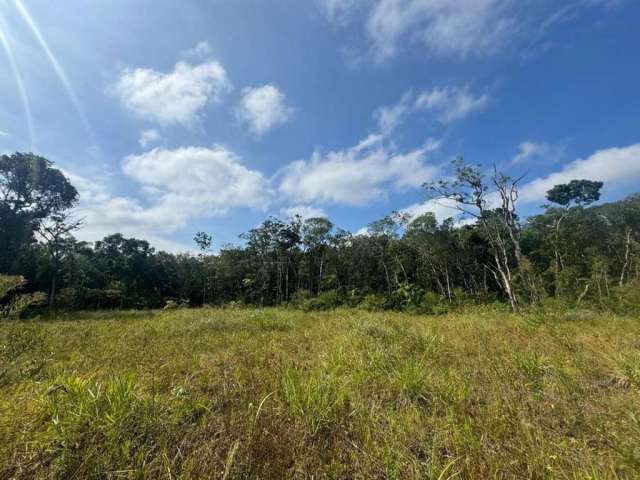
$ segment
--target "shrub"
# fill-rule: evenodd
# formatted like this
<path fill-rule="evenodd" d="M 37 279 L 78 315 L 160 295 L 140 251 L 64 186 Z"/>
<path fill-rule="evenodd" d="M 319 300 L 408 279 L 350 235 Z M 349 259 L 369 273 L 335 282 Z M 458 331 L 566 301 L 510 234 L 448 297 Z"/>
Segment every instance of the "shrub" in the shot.
<path fill-rule="evenodd" d="M 365 297 L 367 292 L 357 288 L 354 288 L 347 292 L 346 297 L 346 305 L 350 307 L 355 307 L 359 306 Z"/>
<path fill-rule="evenodd" d="M 385 309 L 387 299 L 384 295 L 376 294 L 369 294 L 365 295 L 361 302 L 358 304 L 358 308 L 369 311 L 381 311 Z"/>
<path fill-rule="evenodd" d="M 189 301 L 187 300 L 181 300 L 179 301 L 171 299 L 167 300 L 165 305 L 162 310 L 174 310 L 178 309 L 187 308 L 189 307 Z"/>
<path fill-rule="evenodd" d="M 414 310 L 419 309 L 424 294 L 424 290 L 418 286 L 407 282 L 399 285 L 391 294 L 387 299 L 387 308 L 395 310 Z"/>
<path fill-rule="evenodd" d="M 415 309 L 421 313 L 430 314 L 443 314 L 447 312 L 449 308 L 448 304 L 442 296 L 434 292 L 428 292 L 424 293 L 421 298 L 420 303 Z"/>
<path fill-rule="evenodd" d="M 613 308 L 623 313 L 635 313 L 640 312 L 640 279 L 637 279 L 632 282 L 614 289 L 613 295 L 614 301 Z"/>
<path fill-rule="evenodd" d="M 300 289 L 295 292 L 290 298 L 289 305 L 295 308 L 303 308 L 304 304 L 309 301 L 312 297 L 310 291 L 305 289 Z"/>
<path fill-rule="evenodd" d="M 26 280 L 21 276 L 14 276 L 0 275 L 0 301 L 2 300 L 14 291 L 22 287 L 26 284 Z"/>
<path fill-rule="evenodd" d="M 316 297 L 308 300 L 303 303 L 302 307 L 304 311 L 323 310 L 330 310 L 342 306 L 345 302 L 345 298 L 336 290 L 325 291 L 321 293 Z"/>
<path fill-rule="evenodd" d="M 31 307 L 45 305 L 47 298 L 43 292 L 21 293 L 18 291 L 26 285 L 26 280 L 21 276 L 12 276 L 0 275 L 0 317 L 5 317 L 18 318 Z"/>

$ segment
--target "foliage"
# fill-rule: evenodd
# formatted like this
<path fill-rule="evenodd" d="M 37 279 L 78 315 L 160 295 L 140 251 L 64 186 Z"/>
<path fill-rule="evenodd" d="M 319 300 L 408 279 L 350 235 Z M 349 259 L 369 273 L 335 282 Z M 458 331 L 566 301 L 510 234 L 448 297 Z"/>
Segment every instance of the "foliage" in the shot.
<path fill-rule="evenodd" d="M 343 295 L 336 290 L 330 290 L 319 294 L 318 296 L 305 300 L 302 304 L 303 310 L 308 311 L 317 310 L 315 311 L 329 310 L 337 308 L 345 304 L 345 299 Z"/>
<path fill-rule="evenodd" d="M 78 197 L 78 192 L 60 170 L 56 169 L 48 159 L 32 154 L 16 153 L 11 155 L 0 155 L 0 273 L 15 273 L 15 262 L 22 250 L 34 241 L 34 234 L 45 219 L 62 213 L 76 204 Z"/>
<path fill-rule="evenodd" d="M 640 313 L 640 280 L 637 280 L 615 288 L 612 297 L 607 305 L 610 309 L 618 311 L 622 313 L 635 314 Z"/>
<path fill-rule="evenodd" d="M 592 181 L 588 180 L 573 180 L 566 184 L 561 184 L 555 186 L 547 192 L 546 197 L 551 202 L 567 207 L 573 204 L 580 206 L 588 205 L 597 201 L 600 199 L 600 190 L 603 186 L 603 182 Z"/>
<path fill-rule="evenodd" d="M 385 295 L 375 294 L 367 294 L 358 305 L 358 308 L 372 312 L 377 311 L 381 311 L 385 309 L 387 303 Z"/>
<path fill-rule="evenodd" d="M 18 318 L 31 307 L 40 306 L 46 303 L 46 295 L 41 292 L 20 293 L 20 291 L 27 283 L 23 276 L 12 276 L 0 275 L 0 317 L 14 317 Z"/>
<path fill-rule="evenodd" d="M 211 234 L 199 231 L 194 238 L 199 254 L 174 254 L 156 250 L 146 241 L 115 233 L 91 244 L 78 241 L 71 235 L 80 222 L 71 220 L 70 208 L 77 202 L 77 191 L 50 161 L 30 154 L 2 155 L 0 178 L 3 195 L 0 202 L 0 272 L 20 274 L 28 281 L 21 289 L 26 303 L 40 301 L 46 291 L 50 310 L 66 310 L 136 308 L 140 309 L 184 306 L 217 305 L 294 306 L 308 311 L 360 306 L 365 310 L 389 310 L 437 314 L 468 306 L 504 302 L 515 311 L 526 311 L 554 300 L 574 309 L 592 308 L 631 312 L 634 308 L 633 287 L 640 278 L 640 194 L 621 201 L 598 205 L 602 182 L 577 179 L 550 189 L 546 198 L 552 203 L 540 214 L 524 219 L 518 215 L 517 204 L 520 178 L 513 178 L 495 169 L 489 173 L 460 159 L 454 160 L 454 177 L 426 185 L 435 202 L 445 202 L 465 222 L 448 219 L 439 222 L 431 211 L 412 219 L 405 213 L 395 212 L 369 224 L 367 235 L 354 234 L 336 227 L 328 218 L 269 218 L 241 236 L 242 245 L 223 245 L 214 254 Z"/>

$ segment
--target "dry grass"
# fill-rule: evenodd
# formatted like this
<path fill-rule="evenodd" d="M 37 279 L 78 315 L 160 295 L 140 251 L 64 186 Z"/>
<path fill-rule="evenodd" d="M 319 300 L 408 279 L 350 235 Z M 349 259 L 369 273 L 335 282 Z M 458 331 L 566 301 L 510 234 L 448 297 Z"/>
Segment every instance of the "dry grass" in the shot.
<path fill-rule="evenodd" d="M 205 309 L 168 312 L 105 312 L 78 314 L 63 320 L 0 323 L 0 478 L 425 478 L 554 478 L 565 479 L 640 478 L 640 319 L 596 315 L 519 317 L 482 310 L 440 317 L 349 311 L 315 313 L 281 310 L 226 310 Z"/>

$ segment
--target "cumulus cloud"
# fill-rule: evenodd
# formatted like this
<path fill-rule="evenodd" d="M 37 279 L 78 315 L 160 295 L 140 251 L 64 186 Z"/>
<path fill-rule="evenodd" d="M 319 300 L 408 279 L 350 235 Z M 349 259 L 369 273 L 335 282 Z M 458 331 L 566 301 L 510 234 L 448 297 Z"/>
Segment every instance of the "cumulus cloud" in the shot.
<path fill-rule="evenodd" d="M 281 215 L 287 218 L 291 218 L 299 215 L 302 219 L 315 218 L 327 218 L 326 212 L 321 208 L 316 207 L 307 205 L 295 205 L 293 206 L 287 207 L 280 210 Z"/>
<path fill-rule="evenodd" d="M 87 240 L 95 240 L 115 232 L 150 239 L 155 246 L 176 251 L 180 245 L 172 243 L 167 236 L 185 227 L 190 220 L 223 216 L 235 208 L 249 208 L 263 211 L 268 207 L 271 197 L 268 182 L 260 172 L 247 168 L 235 154 L 221 146 L 215 146 L 210 148 L 190 147 L 175 149 L 155 149 L 140 155 L 130 155 L 123 160 L 123 173 L 138 183 L 142 193 L 141 198 L 114 195 L 105 185 L 67 172 L 71 182 L 79 189 L 81 202 L 77 214 L 86 220 L 78 237 Z"/>
<path fill-rule="evenodd" d="M 617 147 L 600 150 L 585 159 L 578 159 L 565 165 L 563 169 L 547 176 L 536 179 L 524 185 L 520 195 L 521 200 L 527 202 L 540 201 L 544 199 L 547 191 L 558 184 L 566 183 L 574 179 L 586 179 L 605 182 L 605 188 L 609 188 L 626 185 L 637 184 L 640 180 L 640 143 L 624 147 Z"/>
<path fill-rule="evenodd" d="M 79 192 L 80 203 L 74 211 L 74 216 L 83 220 L 81 227 L 75 234 L 78 239 L 91 242 L 101 239 L 110 234 L 117 233 L 147 240 L 155 247 L 163 250 L 175 252 L 190 251 L 193 247 L 184 245 L 166 238 L 166 233 L 174 231 L 184 225 L 182 219 L 170 216 L 163 216 L 157 209 L 144 207 L 138 199 L 123 196 L 113 195 L 104 180 L 98 181 L 67 171 L 63 171 Z"/>
<path fill-rule="evenodd" d="M 354 147 L 325 154 L 316 151 L 309 160 L 294 162 L 281 171 L 280 192 L 289 198 L 308 203 L 363 205 L 373 200 L 385 197 L 388 190 L 405 190 L 419 187 L 425 182 L 433 178 L 439 169 L 426 163 L 428 153 L 439 147 L 437 142 L 429 141 L 423 147 L 404 153 L 397 152 L 376 142 L 372 142 L 369 137 Z"/>
<path fill-rule="evenodd" d="M 224 67 L 214 59 L 198 64 L 193 64 L 182 61 L 178 62 L 172 72 L 165 73 L 146 68 L 126 69 L 122 71 L 118 80 L 111 90 L 123 106 L 140 118 L 164 125 L 189 125 L 197 120 L 202 109 L 210 102 L 219 101 L 223 94 L 232 89 Z"/>
<path fill-rule="evenodd" d="M 161 139 L 160 133 L 156 130 L 150 129 L 152 130 L 146 130 L 140 133 L 139 143 L 142 148 L 146 148 L 146 147 L 156 143 Z"/>
<path fill-rule="evenodd" d="M 456 208 L 457 204 L 455 200 L 447 198 L 442 198 L 438 199 L 430 199 L 421 203 L 415 203 L 401 210 L 400 213 L 405 214 L 409 217 L 409 222 L 429 212 L 434 214 L 438 222 L 441 222 L 449 218 L 457 219 L 462 216 L 462 212 Z"/>
<path fill-rule="evenodd" d="M 141 184 L 152 198 L 157 199 L 159 208 L 182 212 L 186 216 L 194 217 L 199 216 L 203 217 L 225 215 L 232 208 L 243 207 L 265 209 L 269 200 L 268 182 L 260 172 L 246 168 L 234 153 L 219 145 L 211 148 L 189 147 L 174 149 L 163 149 L 157 148 L 139 155 L 130 155 L 123 160 L 123 172 Z"/>
<path fill-rule="evenodd" d="M 242 123 L 246 124 L 255 135 L 260 136 L 275 128 L 288 122 L 293 117 L 294 109 L 288 106 L 286 100 L 286 96 L 274 85 L 268 84 L 260 87 L 249 87 L 244 89 L 242 93 L 242 98 L 236 113 L 237 117 Z"/>

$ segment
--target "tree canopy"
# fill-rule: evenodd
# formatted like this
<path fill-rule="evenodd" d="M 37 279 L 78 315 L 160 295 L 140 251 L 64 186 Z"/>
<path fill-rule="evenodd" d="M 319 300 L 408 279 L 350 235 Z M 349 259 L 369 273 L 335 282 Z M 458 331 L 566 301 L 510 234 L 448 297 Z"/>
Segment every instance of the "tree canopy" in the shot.
<path fill-rule="evenodd" d="M 70 209 L 77 203 L 77 193 L 66 177 L 47 160 L 27 153 L 2 157 L 0 210 L 3 222 L 0 232 L 2 272 L 22 275 L 27 281 L 24 291 L 45 291 L 58 308 L 162 307 L 170 300 L 175 305 L 223 304 L 233 302 L 260 305 L 298 304 L 320 308 L 344 304 L 384 308 L 422 308 L 432 312 L 460 304 L 504 301 L 516 310 L 554 296 L 568 302 L 608 302 L 618 290 L 640 280 L 640 198 L 637 194 L 616 203 L 597 205 L 603 183 L 580 179 L 552 187 L 547 197 L 553 204 L 537 215 L 524 219 L 518 212 L 519 180 L 497 171 L 486 175 L 480 168 L 456 159 L 454 179 L 425 185 L 431 197 L 452 199 L 473 221 L 439 220 L 429 212 L 414 218 L 396 212 L 370 224 L 366 234 L 355 234 L 336 227 L 328 218 L 270 218 L 240 236 L 239 245 L 223 245 L 213 253 L 211 235 L 200 231 L 193 238 L 199 254 L 157 252 L 146 240 L 125 237 L 117 232 L 91 244 L 77 241 L 73 236 L 74 222 L 69 220 Z"/>

